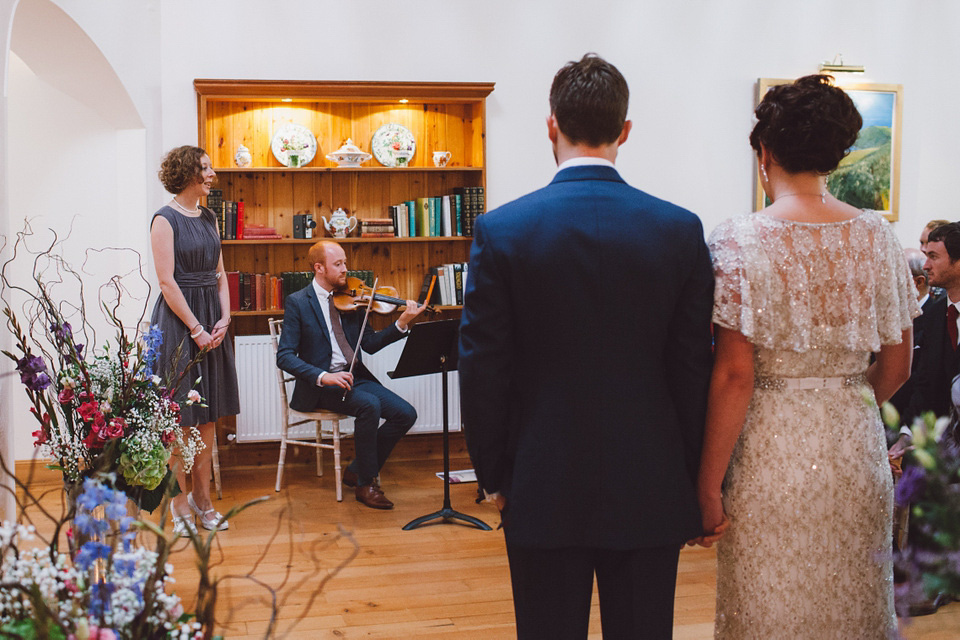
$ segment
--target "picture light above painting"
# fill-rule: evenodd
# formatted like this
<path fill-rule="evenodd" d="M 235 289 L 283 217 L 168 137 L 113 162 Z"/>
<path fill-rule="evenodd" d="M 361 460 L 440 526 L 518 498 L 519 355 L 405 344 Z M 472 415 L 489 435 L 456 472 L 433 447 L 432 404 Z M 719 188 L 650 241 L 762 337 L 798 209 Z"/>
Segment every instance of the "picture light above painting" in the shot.
<path fill-rule="evenodd" d="M 835 84 L 847 92 L 861 113 L 863 124 L 858 139 L 835 171 L 828 176 L 827 185 L 829 192 L 840 200 L 858 208 L 871 209 L 881 212 L 890 222 L 898 220 L 901 135 L 902 85 L 847 82 L 840 79 Z M 757 85 L 757 105 L 771 86 L 792 83 L 791 79 L 759 78 Z M 771 204 L 756 179 L 755 211 Z M 755 176 L 759 169 L 755 165 Z"/>

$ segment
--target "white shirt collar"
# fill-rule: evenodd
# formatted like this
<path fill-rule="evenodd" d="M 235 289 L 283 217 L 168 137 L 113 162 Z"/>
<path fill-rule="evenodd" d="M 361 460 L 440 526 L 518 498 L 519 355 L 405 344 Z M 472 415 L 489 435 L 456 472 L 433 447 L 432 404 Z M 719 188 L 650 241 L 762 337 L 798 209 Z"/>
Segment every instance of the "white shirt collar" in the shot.
<path fill-rule="evenodd" d="M 327 302 L 328 297 L 331 295 L 331 292 L 326 291 L 323 287 L 322 288 L 314 277 L 311 281 L 316 295 L 321 302 Z"/>
<path fill-rule="evenodd" d="M 930 298 L 930 294 L 928 293 L 927 293 L 918 301 L 918 305 L 922 308 Z"/>
<path fill-rule="evenodd" d="M 558 172 L 570 167 L 587 166 L 603 166 L 615 169 L 615 164 L 603 158 L 588 156 L 576 156 L 578 157 L 569 158 L 558 166 L 557 170 Z"/>

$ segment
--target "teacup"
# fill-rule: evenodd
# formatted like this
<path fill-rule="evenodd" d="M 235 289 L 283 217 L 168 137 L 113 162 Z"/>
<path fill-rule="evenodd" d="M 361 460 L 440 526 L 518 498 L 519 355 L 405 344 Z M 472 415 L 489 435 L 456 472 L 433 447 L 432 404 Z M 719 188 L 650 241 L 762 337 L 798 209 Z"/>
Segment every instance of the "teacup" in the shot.
<path fill-rule="evenodd" d="M 436 167 L 442 167 L 446 166 L 449 161 L 451 157 L 451 153 L 448 151 L 434 151 L 433 154 L 433 162 Z"/>

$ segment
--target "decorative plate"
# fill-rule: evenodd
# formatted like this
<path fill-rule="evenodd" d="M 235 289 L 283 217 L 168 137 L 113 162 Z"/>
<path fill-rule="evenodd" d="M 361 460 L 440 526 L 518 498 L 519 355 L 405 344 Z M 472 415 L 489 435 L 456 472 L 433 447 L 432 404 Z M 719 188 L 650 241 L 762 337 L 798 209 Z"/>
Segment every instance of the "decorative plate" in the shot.
<path fill-rule="evenodd" d="M 271 149 L 276 159 L 285 166 L 302 166 L 313 160 L 317 150 L 317 141 L 313 133 L 302 125 L 289 123 L 281 126 L 274 135 L 271 144 Z M 290 154 L 299 150 L 299 162 L 291 162 Z"/>
<path fill-rule="evenodd" d="M 371 149 L 377 161 L 388 167 L 398 167 L 407 166 L 416 149 L 415 139 L 411 131 L 402 125 L 393 123 L 389 123 L 382 126 L 374 133 L 371 144 Z"/>

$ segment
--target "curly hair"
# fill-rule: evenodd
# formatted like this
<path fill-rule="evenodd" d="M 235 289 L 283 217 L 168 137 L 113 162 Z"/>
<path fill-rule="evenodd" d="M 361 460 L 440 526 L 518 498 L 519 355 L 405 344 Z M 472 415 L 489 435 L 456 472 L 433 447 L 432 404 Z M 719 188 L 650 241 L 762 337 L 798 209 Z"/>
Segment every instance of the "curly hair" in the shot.
<path fill-rule="evenodd" d="M 832 84 L 833 77 L 826 75 L 808 75 L 789 84 L 774 86 L 768 91 L 755 111 L 757 122 L 750 135 L 750 144 L 759 155 L 763 145 L 787 173 L 812 172 L 826 174 L 834 170 L 856 141 L 863 122 L 861 116 L 851 98 L 841 89 Z"/>
<path fill-rule="evenodd" d="M 202 173 L 201 159 L 206 153 L 204 149 L 195 146 L 185 145 L 173 149 L 167 153 L 162 162 L 158 175 L 161 182 L 166 190 L 175 195 L 180 193 L 193 183 L 201 181 Z"/>
<path fill-rule="evenodd" d="M 576 62 L 569 62 L 556 73 L 551 87 L 549 101 L 551 111 L 556 118 L 559 129 L 573 144 L 585 144 L 596 147 L 615 142 L 621 134 L 625 123 L 629 97 L 629 90 L 625 79 L 616 67 L 593 53 L 588 53 Z"/>

